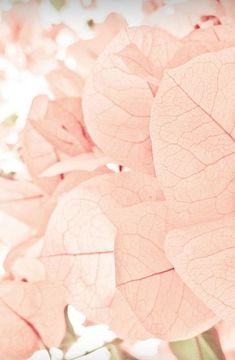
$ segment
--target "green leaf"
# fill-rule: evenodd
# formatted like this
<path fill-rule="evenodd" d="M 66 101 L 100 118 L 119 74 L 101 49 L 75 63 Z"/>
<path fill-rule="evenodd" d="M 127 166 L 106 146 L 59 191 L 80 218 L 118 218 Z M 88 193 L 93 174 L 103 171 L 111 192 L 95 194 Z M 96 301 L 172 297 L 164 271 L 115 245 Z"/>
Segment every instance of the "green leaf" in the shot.
<path fill-rule="evenodd" d="M 122 342 L 118 339 L 113 342 L 109 344 L 106 345 L 106 348 L 109 350 L 110 354 L 110 359 L 108 360 L 137 360 L 137 359 L 128 353 L 122 348 L 121 344 Z"/>
<path fill-rule="evenodd" d="M 120 356 L 119 351 L 118 351 L 116 346 L 114 345 L 111 345 L 107 346 L 107 347 L 110 353 L 110 359 L 108 360 L 122 360 L 122 358 Z"/>
<path fill-rule="evenodd" d="M 12 114 L 10 115 L 3 120 L 3 124 L 6 126 L 12 126 L 16 124 L 17 118 L 18 118 L 16 114 Z"/>
<path fill-rule="evenodd" d="M 65 4 L 65 0 L 50 0 L 51 5 L 58 11 L 59 11 L 63 8 Z"/>
<path fill-rule="evenodd" d="M 196 360 L 226 360 L 225 356 L 222 350 L 217 332 L 214 327 L 198 336 L 187 340 L 175 342 L 171 342 L 169 345 L 171 350 L 178 360 L 187 360 L 191 359 Z"/>

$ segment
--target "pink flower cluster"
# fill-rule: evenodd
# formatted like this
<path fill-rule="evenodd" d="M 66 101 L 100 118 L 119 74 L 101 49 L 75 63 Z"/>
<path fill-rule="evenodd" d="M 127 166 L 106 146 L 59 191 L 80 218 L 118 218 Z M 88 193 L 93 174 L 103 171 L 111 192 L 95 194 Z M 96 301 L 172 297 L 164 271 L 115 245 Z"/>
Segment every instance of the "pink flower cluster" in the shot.
<path fill-rule="evenodd" d="M 25 359 L 41 347 L 59 346 L 65 334 L 64 308 L 70 303 L 95 323 L 108 323 L 121 339 L 132 340 L 156 337 L 169 341 L 174 341 L 192 337 L 210 328 L 221 320 L 235 324 L 235 124 L 235 46 L 234 1 L 212 1 L 198 2 L 190 0 L 175 7 L 175 14 L 170 21 L 173 26 L 181 16 L 185 36 L 181 38 L 153 24 L 154 16 L 166 6 L 163 1 L 144 1 L 145 21 L 151 24 L 130 28 L 122 17 L 113 13 L 101 24 L 90 23 L 96 33 L 93 39 L 83 40 L 72 30 L 61 23 L 46 31 L 40 26 L 37 3 L 19 4 L 4 14 L 0 30 L 0 53 L 17 66 L 43 75 L 50 89 L 51 97 L 41 94 L 34 99 L 24 128 L 20 134 L 17 151 L 28 172 L 28 180 L 17 174 L 0 178 L 0 210 L 25 225 L 24 232 L 15 226 L 11 231 L 11 241 L 4 265 L 5 272 L 0 283 L 0 350 L 2 358 L 17 360 Z M 57 58 L 57 38 L 65 30 L 75 39 L 66 49 L 66 56 L 73 60 L 73 69 L 64 61 Z M 204 13 L 203 6 L 211 6 L 212 13 Z M 198 19 L 190 18 L 193 5 Z"/>

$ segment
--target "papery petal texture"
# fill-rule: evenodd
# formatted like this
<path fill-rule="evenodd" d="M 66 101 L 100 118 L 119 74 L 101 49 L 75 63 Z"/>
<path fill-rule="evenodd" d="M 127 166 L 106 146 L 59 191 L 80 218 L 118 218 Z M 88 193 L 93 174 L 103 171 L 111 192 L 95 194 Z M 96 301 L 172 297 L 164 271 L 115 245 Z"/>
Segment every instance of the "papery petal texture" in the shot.
<path fill-rule="evenodd" d="M 151 87 L 148 82 L 149 78 L 143 79 L 143 75 L 146 74 L 146 62 L 148 71 L 149 64 L 153 64 L 157 71 L 152 75 L 159 74 L 157 81 L 159 81 L 163 70 L 167 63 L 175 53 L 179 46 L 179 41 L 172 36 L 156 28 L 152 27 L 143 26 L 136 28 L 128 28 L 122 31 L 107 47 L 103 53 L 99 58 L 92 72 L 87 81 L 83 101 L 84 119 L 90 134 L 95 142 L 104 152 L 112 157 L 115 161 L 132 169 L 149 173 L 153 173 L 152 153 L 149 135 L 149 124 L 150 112 L 154 94 Z M 132 49 L 131 58 L 126 62 L 127 57 L 123 53 L 127 48 Z M 133 64 L 138 69 L 133 70 Z M 133 48 L 135 51 L 133 55 Z M 138 75 L 142 72 L 141 76 Z"/>
<path fill-rule="evenodd" d="M 62 173 L 49 179 L 46 179 L 40 176 L 45 170 L 68 156 L 74 156 L 86 152 L 92 151 L 92 142 L 84 126 L 80 100 L 79 98 L 66 98 L 55 101 L 51 101 L 45 96 L 40 96 L 35 98 L 30 111 L 28 122 L 23 134 L 23 153 L 25 162 L 34 181 L 45 191 L 50 194 L 64 177 Z"/>
<path fill-rule="evenodd" d="M 235 305 L 234 301 L 235 297 L 235 228 L 234 215 L 226 216 L 219 220 L 193 226 L 170 232 L 167 237 L 166 248 L 167 255 L 175 267 L 180 276 L 198 297 L 222 319 L 235 323 L 235 318 L 234 311 Z"/>
<path fill-rule="evenodd" d="M 143 337 L 156 336 L 166 339 L 179 339 L 194 335 L 213 325 L 217 320 L 213 312 L 203 305 L 183 283 L 164 253 L 164 243 L 167 224 L 167 208 L 156 178 L 151 176 L 133 172 L 105 175 L 91 179 L 69 193 L 59 203 L 50 221 L 41 258 L 51 280 L 58 279 L 68 287 L 71 296 L 70 300 L 80 311 L 84 311 L 91 320 L 109 323 L 119 336 L 135 339 Z"/>
<path fill-rule="evenodd" d="M 174 267 L 167 258 L 164 251 L 164 245 L 167 225 L 167 207 L 164 201 L 156 202 L 144 202 L 135 206 L 127 208 L 122 213 L 117 215 L 118 230 L 115 245 L 116 282 L 118 288 L 136 316 L 142 325 L 152 336 L 156 336 L 166 340 L 178 340 L 190 337 L 202 332 L 213 325 L 217 320 L 214 315 L 189 289 L 175 271 Z M 119 322 L 119 326 L 122 330 L 123 325 Z"/>
<path fill-rule="evenodd" d="M 171 209 L 182 222 L 186 224 L 209 221 L 234 212 L 235 145 L 234 138 L 235 84 L 234 72 L 235 68 L 235 58 L 234 47 L 213 53 L 208 53 L 194 58 L 185 64 L 174 69 L 167 70 L 156 97 L 153 108 L 150 133 L 152 141 L 155 165 L 164 194 Z"/>
<path fill-rule="evenodd" d="M 65 330 L 65 323 L 63 317 L 63 313 L 65 305 L 65 298 L 66 290 L 61 287 L 45 282 L 40 282 L 32 284 L 22 282 L 10 281 L 5 281 L 0 283 L 0 310 L 2 314 L 2 319 L 0 329 L 0 340 L 1 354 L 5 359 L 20 360 L 27 359 L 40 346 L 50 347 L 59 345 L 63 338 Z"/>
<path fill-rule="evenodd" d="M 68 284 L 72 297 L 72 302 L 79 304 L 79 308 L 98 321 L 104 317 L 108 322 L 107 308 L 112 298 L 115 288 L 114 243 L 116 231 L 115 227 L 108 215 L 113 207 L 126 206 L 137 203 L 144 196 L 162 196 L 161 190 L 152 185 L 158 182 L 153 178 L 151 187 L 147 178 L 141 174 L 131 175 L 127 173 L 112 175 L 106 175 L 92 179 L 79 186 L 62 198 L 52 216 L 46 234 L 44 247 L 42 251 L 42 258 L 47 268 L 48 276 L 54 280 L 58 279 Z M 114 197 L 109 199 L 111 193 Z"/>

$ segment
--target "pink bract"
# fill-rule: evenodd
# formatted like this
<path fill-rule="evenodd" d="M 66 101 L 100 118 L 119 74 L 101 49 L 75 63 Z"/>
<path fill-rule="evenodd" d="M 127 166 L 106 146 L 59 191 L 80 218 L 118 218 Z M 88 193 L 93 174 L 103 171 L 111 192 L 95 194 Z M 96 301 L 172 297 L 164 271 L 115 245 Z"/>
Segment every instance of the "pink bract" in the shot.
<path fill-rule="evenodd" d="M 149 78 L 143 79 L 147 72 L 152 70 L 151 77 L 155 76 L 157 85 L 161 77 L 164 67 L 173 56 L 181 44 L 172 36 L 154 27 L 144 27 L 125 29 L 109 44 L 98 60 L 90 76 L 87 81 L 83 101 L 84 118 L 89 132 L 96 143 L 101 149 L 119 163 L 133 169 L 153 174 L 152 152 L 149 134 L 149 125 L 150 113 L 154 95 L 151 87 L 148 82 Z M 128 46 L 132 50 L 128 57 L 123 52 Z M 153 69 L 149 69 L 150 64 L 153 64 Z"/>
<path fill-rule="evenodd" d="M 234 118 L 235 110 L 235 39 L 234 6 L 232 1 L 189 1 L 173 5 L 174 13 L 170 24 L 158 18 L 168 8 L 164 1 L 144 1 L 144 21 L 159 24 L 129 27 L 125 19 L 117 14 L 109 14 L 104 23 L 88 22 L 94 38 L 85 40 L 64 24 L 57 24 L 46 30 L 41 27 L 39 20 L 39 5 L 32 1 L 27 4 L 17 4 L 3 14 L 0 44 L 1 56 L 16 67 L 42 76 L 48 88 L 48 95 L 40 94 L 33 99 L 23 131 L 19 130 L 16 123 L 8 129 L 3 121 L 0 130 L 0 151 L 13 153 L 24 169 L 24 173 L 2 173 L 0 180 L 0 209 L 9 228 L 14 223 L 11 240 L 7 231 L 1 231 L 1 244 L 8 247 L 0 284 L 0 309 L 2 321 L 0 325 L 0 352 L 4 359 L 25 360 L 36 350 L 60 345 L 65 333 L 65 307 L 70 304 L 86 315 L 88 322 L 109 324 L 121 339 L 130 341 L 156 337 L 169 341 L 176 341 L 196 336 L 221 321 L 234 325 L 235 241 L 235 142 Z M 60 49 L 61 34 L 69 37 L 68 45 Z M 8 139 L 12 129 L 19 139 L 16 145 Z M 182 37 L 177 31 L 177 21 L 182 21 Z M 91 1 L 91 8 L 99 7 L 99 1 Z M 26 6 L 32 17 L 26 19 L 25 12 Z M 233 354 L 234 349 L 229 345 L 225 350 Z M 1 83 L 8 78 L 4 72 Z M 22 343 L 20 338 L 27 338 L 27 343 Z M 218 327 L 223 339 L 221 323 Z M 11 54 L 12 45 L 16 55 Z"/>
<path fill-rule="evenodd" d="M 46 235 L 41 259 L 46 266 L 47 274 L 51 281 L 60 280 L 69 290 L 72 304 L 86 313 L 90 319 L 96 322 L 108 322 L 120 337 L 135 339 L 156 336 L 169 340 L 174 340 L 188 337 L 198 333 L 213 325 L 217 320 L 212 312 L 207 309 L 182 282 L 164 253 L 164 247 L 167 213 L 167 208 L 157 181 L 154 177 L 133 172 L 120 174 L 108 175 L 95 178 L 74 189 L 61 200 L 51 218 Z M 189 310 L 193 302 L 194 313 Z"/>
<path fill-rule="evenodd" d="M 31 284 L 13 281 L 2 281 L 0 285 L 0 293 L 1 301 L 0 310 L 2 319 L 0 329 L 0 344 L 2 356 L 6 359 L 19 360 L 28 358 L 33 352 L 42 346 L 49 347 L 53 345 L 59 345 L 63 338 L 65 329 L 65 323 L 63 314 L 66 303 L 64 298 L 60 295 L 65 291 L 61 287 L 45 282 L 38 282 Z M 21 339 L 27 339 L 23 345 Z"/>

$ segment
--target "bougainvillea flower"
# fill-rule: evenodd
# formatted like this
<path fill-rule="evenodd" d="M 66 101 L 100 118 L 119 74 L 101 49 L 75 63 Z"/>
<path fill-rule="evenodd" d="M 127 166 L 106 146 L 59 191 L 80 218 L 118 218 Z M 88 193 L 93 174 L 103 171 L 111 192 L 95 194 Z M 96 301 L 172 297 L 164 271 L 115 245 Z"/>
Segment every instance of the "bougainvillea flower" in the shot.
<path fill-rule="evenodd" d="M 176 341 L 196 336 L 222 320 L 234 324 L 234 232 L 234 206 L 235 148 L 234 144 L 235 84 L 235 45 L 234 6 L 232 1 L 199 1 L 189 0 L 176 4 L 160 1 L 144 1 L 144 23 L 154 22 L 153 26 L 128 27 L 125 19 L 116 14 L 110 14 L 102 24 L 87 21 L 94 38 L 85 40 L 61 23 L 44 30 L 39 23 L 39 3 L 31 1 L 26 4 L 17 4 L 2 14 L 0 51 L 5 60 L 18 68 L 40 74 L 40 78 L 48 84 L 48 96 L 40 95 L 34 99 L 24 128 L 17 144 L 17 125 L 12 133 L 0 128 L 1 147 L 16 151 L 26 170 L 24 174 L 3 174 L 0 184 L 0 210 L 7 215 L 6 222 L 9 229 L 10 219 L 15 221 L 12 240 L 1 239 L 8 252 L 3 263 L 4 272 L 0 284 L 0 309 L 3 319 L 0 329 L 0 351 L 4 359 L 20 360 L 28 358 L 34 350 L 59 345 L 65 333 L 64 308 L 70 303 L 86 315 L 88 321 L 108 324 L 124 341 L 156 337 L 169 341 Z M 6 332 L 13 333 L 14 337 L 8 338 Z M 27 345 L 19 337 L 27 338 Z"/>
<path fill-rule="evenodd" d="M 93 139 L 103 151 L 113 157 L 116 161 L 133 169 L 137 169 L 146 172 L 152 172 L 151 143 L 149 137 L 149 119 L 153 99 L 165 68 L 174 66 L 187 62 L 190 58 L 205 52 L 212 51 L 231 46 L 234 42 L 234 26 L 219 26 L 204 30 L 200 30 L 191 34 L 180 42 L 170 35 L 156 28 L 150 27 L 142 27 L 124 30 L 111 42 L 97 62 L 86 84 L 86 88 L 83 100 L 83 107 L 86 125 Z M 226 35 L 229 30 L 229 36 Z"/>
<path fill-rule="evenodd" d="M 202 280 L 207 280 L 208 261 L 193 267 L 191 273 L 187 274 L 188 261 L 193 261 L 199 251 L 207 253 L 202 246 L 203 241 L 189 249 L 192 253 L 183 253 L 184 238 L 188 239 L 206 226 L 220 228 L 217 219 L 234 211 L 232 191 L 234 142 L 232 138 L 233 94 L 229 100 L 223 96 L 226 90 L 234 94 L 231 72 L 233 68 L 234 52 L 229 48 L 233 43 L 233 31 L 228 39 L 224 35 L 230 27 L 222 26 L 215 29 L 201 30 L 180 42 L 173 41 L 178 44 L 171 58 L 167 58 L 163 79 L 161 67 L 147 56 L 140 47 L 143 31 L 148 33 L 149 29 L 145 27 L 140 29 L 140 41 L 137 30 L 133 30 L 133 40 L 126 44 L 127 31 L 120 34 L 107 48 L 99 59 L 95 68 L 98 73 L 98 79 L 93 75 L 88 79 L 84 101 L 85 122 L 93 138 L 107 154 L 111 153 L 115 160 L 122 162 L 120 148 L 115 146 L 116 135 L 108 135 L 109 122 L 112 130 L 120 124 L 114 110 L 119 115 L 121 100 L 127 107 L 131 98 L 127 99 L 106 85 L 114 86 L 114 80 L 122 67 L 126 65 L 126 72 L 121 76 L 145 82 L 146 87 L 150 84 L 159 86 L 155 99 L 148 107 L 154 102 L 150 130 L 153 148 L 155 171 L 159 174 L 161 190 L 155 177 L 132 172 L 124 174 L 104 176 L 90 180 L 63 197 L 51 218 L 46 236 L 41 258 L 49 276 L 54 282 L 56 274 L 60 273 L 60 279 L 68 288 L 71 296 L 70 301 L 94 321 L 108 321 L 121 337 L 137 338 L 151 336 L 174 340 L 190 337 L 207 329 L 220 319 L 231 319 L 231 313 L 216 305 L 213 297 L 208 297 L 208 292 L 203 293 L 201 281 L 197 282 L 198 270 Z M 210 292 L 217 291 L 214 283 L 217 275 L 211 266 Z M 225 308 L 231 305 L 225 292 L 220 299 Z M 111 47 L 124 38 L 121 49 L 109 51 Z M 227 257 L 227 253 L 218 260 L 218 272 Z M 88 108 L 88 99 L 96 105 L 91 112 Z M 232 219 L 228 219 L 228 232 L 231 233 Z M 180 61 L 182 49 L 189 49 Z M 211 236 L 204 241 L 209 251 L 209 243 Z M 215 241 L 222 235 L 216 230 Z M 98 84 L 99 73 L 104 80 Z M 193 43 L 199 48 L 191 51 Z M 138 87 L 134 81 L 133 94 Z M 103 111 L 95 111 L 104 104 Z M 113 61 L 117 66 L 117 72 L 113 68 Z M 228 245 L 233 241 L 228 235 Z M 152 88 L 147 87 L 153 98 Z M 169 294 L 174 287 L 174 296 Z M 214 181 L 220 175 L 220 182 Z M 149 124 L 145 122 L 147 132 Z M 195 229 L 190 226 L 197 223 Z M 204 77 L 207 69 L 208 78 Z M 134 135 L 129 130 L 129 137 Z M 149 150 L 148 159 L 152 158 Z M 195 312 L 191 313 L 192 305 Z M 198 86 L 203 92 L 197 90 Z"/>
<path fill-rule="evenodd" d="M 68 288 L 70 295 L 70 302 L 87 315 L 89 319 L 98 322 L 108 322 L 120 337 L 133 339 L 157 336 L 166 339 L 174 340 L 191 336 L 208 328 L 218 321 L 214 314 L 185 286 L 164 253 L 164 246 L 167 224 L 167 208 L 156 178 L 138 173 L 127 172 L 119 174 L 107 175 L 91 179 L 73 190 L 62 198 L 52 216 L 50 220 L 44 242 L 41 259 L 45 265 L 47 276 L 51 281 L 59 281 Z"/>
<path fill-rule="evenodd" d="M 100 166 L 96 169 L 75 171 L 67 173 L 65 178 L 58 185 L 51 196 L 46 195 L 36 186 L 28 181 L 22 181 L 1 179 L 0 183 L 2 191 L 0 194 L 0 210 L 4 213 L 11 215 L 10 221 L 5 216 L 5 221 L 10 226 L 14 218 L 27 225 L 20 232 L 19 224 L 16 222 L 15 226 L 17 226 L 19 231 L 15 237 L 8 240 L 9 234 L 3 243 L 10 249 L 4 262 L 4 269 L 10 274 L 14 275 L 14 278 L 22 278 L 31 280 L 40 278 L 44 272 L 37 260 L 41 252 L 42 242 L 42 237 L 44 234 L 51 214 L 60 198 L 65 194 L 83 182 L 94 177 L 112 172 L 106 166 Z M 30 274 L 27 268 L 26 264 L 30 265 L 31 269 Z M 25 276 L 21 275 L 25 272 Z M 0 236 L 3 236 L 3 231 Z M 64 173 L 64 166 L 62 170 Z"/>
<path fill-rule="evenodd" d="M 167 234 L 165 249 L 167 256 L 180 276 L 198 298 L 220 318 L 234 323 L 234 253 L 234 183 L 235 171 L 234 118 L 235 82 L 234 78 L 235 60 L 235 51 L 233 47 L 215 52 L 208 53 L 195 57 L 181 66 L 166 71 L 158 91 L 153 109 L 151 124 L 151 131 L 155 164 L 159 175 L 159 180 L 170 210 L 174 213 L 174 221 L 184 222 L 184 227 L 180 229 L 171 231 Z"/>
<path fill-rule="evenodd" d="M 143 27 L 125 29 L 108 45 L 94 67 L 92 73 L 87 81 L 83 101 L 84 118 L 89 132 L 95 142 L 104 152 L 112 157 L 115 161 L 133 169 L 140 170 L 149 173 L 153 173 L 152 153 L 149 135 L 149 118 L 154 95 L 151 86 L 149 86 L 148 79 L 143 79 L 144 74 L 150 71 L 149 76 L 154 77 L 159 81 L 165 66 L 179 48 L 180 44 L 174 37 L 156 28 L 143 26 Z M 141 68 L 144 69 L 139 77 Z"/>

